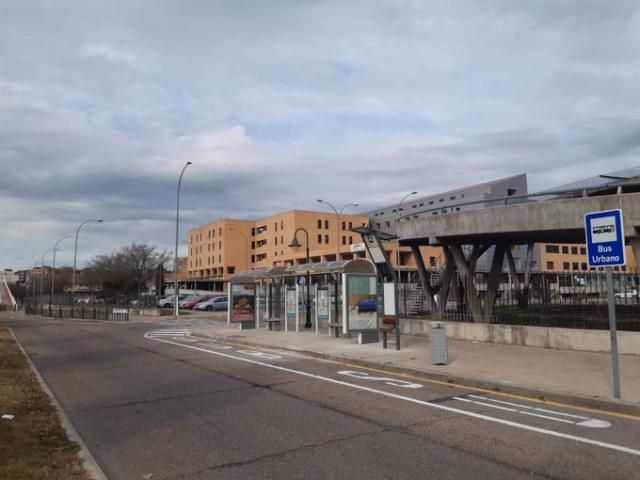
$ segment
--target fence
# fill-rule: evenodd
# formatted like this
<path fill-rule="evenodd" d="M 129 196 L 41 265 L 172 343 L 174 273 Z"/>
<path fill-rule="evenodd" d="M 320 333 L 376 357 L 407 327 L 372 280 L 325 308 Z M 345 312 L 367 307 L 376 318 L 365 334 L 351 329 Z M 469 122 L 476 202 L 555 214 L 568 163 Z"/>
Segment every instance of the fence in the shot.
<path fill-rule="evenodd" d="M 604 272 L 589 271 L 585 272 L 535 272 L 530 275 L 528 293 L 524 290 L 522 273 L 516 278 L 504 272 L 501 277 L 493 316 L 481 321 L 500 324 L 595 329 L 608 329 L 608 296 Z M 640 331 L 640 311 L 639 278 L 636 274 L 614 273 L 614 293 L 618 326 L 620 330 Z M 399 285 L 400 314 L 407 317 L 430 315 L 430 304 L 416 276 L 407 275 L 407 280 Z M 467 307 L 463 285 L 456 273 L 451 284 L 445 318 L 458 321 L 479 321 L 472 317 Z M 474 283 L 481 297 L 486 293 L 488 273 L 475 273 Z M 438 271 L 434 274 L 430 283 L 436 292 L 440 287 Z"/>
<path fill-rule="evenodd" d="M 126 308 L 111 308 L 92 306 L 94 307 L 60 306 L 52 306 L 51 308 L 47 305 L 33 305 L 27 304 L 25 307 L 25 314 L 37 315 L 54 318 L 69 318 L 89 320 L 118 321 L 129 321 L 129 310 Z"/>

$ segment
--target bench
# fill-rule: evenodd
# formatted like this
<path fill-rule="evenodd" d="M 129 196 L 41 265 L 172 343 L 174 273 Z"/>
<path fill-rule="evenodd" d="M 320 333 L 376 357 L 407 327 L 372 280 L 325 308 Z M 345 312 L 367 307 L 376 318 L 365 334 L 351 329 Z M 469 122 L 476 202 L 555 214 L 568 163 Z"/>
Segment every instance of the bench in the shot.
<path fill-rule="evenodd" d="M 397 325 L 395 316 L 384 315 L 382 324 L 378 327 L 383 336 L 383 348 L 386 349 L 387 347 L 387 333 L 396 331 L 397 335 L 396 336 L 396 350 L 400 350 L 399 335 L 397 332 L 396 327 Z"/>
<path fill-rule="evenodd" d="M 332 328 L 334 329 L 335 337 L 338 338 L 339 336 L 340 328 L 343 326 L 339 323 L 328 323 L 329 333 L 330 334 Z"/>
<path fill-rule="evenodd" d="M 266 319 L 266 320 L 268 328 L 269 331 L 273 330 L 273 325 L 277 326 L 277 330 L 280 330 L 280 326 L 282 321 L 281 319 L 273 318 Z"/>

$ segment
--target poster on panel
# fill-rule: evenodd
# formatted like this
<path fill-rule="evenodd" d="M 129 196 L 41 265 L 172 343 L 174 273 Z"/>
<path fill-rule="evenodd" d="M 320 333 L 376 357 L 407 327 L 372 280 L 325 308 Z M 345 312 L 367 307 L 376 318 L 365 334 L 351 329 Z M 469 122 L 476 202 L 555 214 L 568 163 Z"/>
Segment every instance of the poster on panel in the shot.
<path fill-rule="evenodd" d="M 318 320 L 329 320 L 329 291 L 326 289 L 318 289 L 318 298 L 316 299 L 318 311 Z"/>
<path fill-rule="evenodd" d="M 255 294 L 255 284 L 251 283 L 246 284 L 231 284 L 231 321 L 239 322 L 244 321 L 255 321 L 255 303 L 256 299 Z"/>
<path fill-rule="evenodd" d="M 296 293 L 296 289 L 287 289 L 286 296 L 287 294 L 286 303 L 287 313 L 287 317 L 292 318 L 296 318 L 297 302 Z"/>

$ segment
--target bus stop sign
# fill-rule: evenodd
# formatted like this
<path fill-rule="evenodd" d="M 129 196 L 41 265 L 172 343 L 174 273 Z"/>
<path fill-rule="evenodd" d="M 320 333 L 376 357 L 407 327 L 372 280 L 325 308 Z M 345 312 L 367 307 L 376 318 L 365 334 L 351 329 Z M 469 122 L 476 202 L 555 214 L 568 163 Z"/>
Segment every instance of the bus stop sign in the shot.
<path fill-rule="evenodd" d="M 625 245 L 622 212 L 619 208 L 614 210 L 603 211 L 588 213 L 585 216 L 585 229 L 587 245 L 588 261 L 589 267 L 605 267 L 622 266 L 626 264 L 625 251 Z"/>

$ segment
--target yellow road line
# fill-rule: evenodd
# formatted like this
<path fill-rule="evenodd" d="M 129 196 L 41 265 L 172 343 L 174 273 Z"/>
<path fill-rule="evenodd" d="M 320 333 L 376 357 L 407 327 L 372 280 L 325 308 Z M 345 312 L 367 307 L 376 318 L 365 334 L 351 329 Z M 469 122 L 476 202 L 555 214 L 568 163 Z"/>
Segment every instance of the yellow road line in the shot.
<path fill-rule="evenodd" d="M 433 384 L 445 386 L 452 388 L 460 388 L 494 395 L 498 396 L 541 404 L 567 408 L 585 412 L 601 414 L 636 421 L 640 421 L 640 416 L 615 412 L 593 408 L 573 405 L 560 402 L 498 391 L 480 387 L 469 386 L 462 384 L 432 379 L 410 374 L 394 372 L 387 370 L 347 363 L 346 361 L 340 361 L 316 357 L 311 357 L 317 360 L 324 362 L 347 366 L 353 368 L 357 368 L 387 375 L 392 375 Z M 275 347 L 265 347 L 259 346 L 260 349 L 277 353 L 283 353 L 282 349 Z M 224 345 L 246 348 L 249 345 L 223 341 Z M 298 353 L 298 355 L 304 356 L 303 352 L 293 352 L 285 350 L 288 353 Z M 206 339 L 207 337 L 194 336 L 197 338 Z M 425 371 L 425 375 L 430 374 Z"/>

